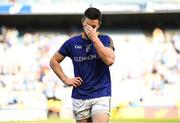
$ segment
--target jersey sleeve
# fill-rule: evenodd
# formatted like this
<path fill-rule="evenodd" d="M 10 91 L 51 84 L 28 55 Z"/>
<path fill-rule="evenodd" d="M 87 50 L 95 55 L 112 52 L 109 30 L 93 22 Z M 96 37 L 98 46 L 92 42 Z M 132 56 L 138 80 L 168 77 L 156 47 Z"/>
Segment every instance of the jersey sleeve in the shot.
<path fill-rule="evenodd" d="M 64 42 L 64 44 L 59 48 L 58 53 L 59 53 L 65 57 L 68 56 L 70 56 L 69 47 L 70 47 L 68 43 L 68 41 Z"/>
<path fill-rule="evenodd" d="M 115 50 L 112 38 L 108 36 L 106 36 L 106 40 L 104 44 L 105 47 L 109 47 L 110 48 L 114 51 Z"/>

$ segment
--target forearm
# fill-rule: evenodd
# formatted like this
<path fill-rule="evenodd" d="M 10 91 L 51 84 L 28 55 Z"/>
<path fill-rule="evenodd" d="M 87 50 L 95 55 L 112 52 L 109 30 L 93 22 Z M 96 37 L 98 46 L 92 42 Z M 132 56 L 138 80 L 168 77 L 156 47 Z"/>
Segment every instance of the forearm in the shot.
<path fill-rule="evenodd" d="M 67 78 L 68 80 L 68 78 L 63 71 L 61 65 L 56 61 L 51 60 L 50 62 L 50 66 L 55 73 L 61 81 L 65 84 L 67 84 L 65 82 Z"/>
<path fill-rule="evenodd" d="M 99 56 L 105 64 L 109 66 L 113 64 L 114 62 L 115 56 L 112 50 L 111 49 L 104 46 L 98 37 L 94 39 L 92 40 L 94 41 L 92 41 L 94 45 Z"/>
<path fill-rule="evenodd" d="M 63 70 L 60 64 L 63 60 L 64 58 L 62 55 L 57 52 L 57 54 L 56 52 L 52 58 L 51 58 L 50 62 L 50 66 L 54 72 L 64 84 L 69 85 L 67 86 L 79 87 L 83 81 L 81 77 L 70 78 L 70 79 L 67 77 L 63 71 Z"/>

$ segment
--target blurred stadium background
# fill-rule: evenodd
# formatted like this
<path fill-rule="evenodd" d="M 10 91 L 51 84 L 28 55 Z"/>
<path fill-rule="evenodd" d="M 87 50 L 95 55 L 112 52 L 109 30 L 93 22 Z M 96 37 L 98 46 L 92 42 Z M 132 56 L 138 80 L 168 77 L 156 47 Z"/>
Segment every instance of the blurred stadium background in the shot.
<path fill-rule="evenodd" d="M 81 33 L 81 18 L 84 10 L 90 6 L 99 8 L 103 14 L 103 24 L 99 31 L 110 35 L 114 41 L 116 58 L 115 64 L 111 67 L 112 83 L 112 102 L 111 121 L 120 122 L 134 121 L 169 122 L 180 122 L 180 0 L 0 0 L 0 122 L 11 121 L 23 122 L 28 121 L 36 121 L 40 123 L 44 121 L 49 122 L 73 122 L 72 118 L 71 95 L 71 88 L 64 85 L 55 75 L 49 67 L 49 60 L 52 55 L 61 45 L 65 41 L 72 36 Z M 63 68 L 68 76 L 73 76 L 71 61 L 68 57 L 63 62 Z"/>

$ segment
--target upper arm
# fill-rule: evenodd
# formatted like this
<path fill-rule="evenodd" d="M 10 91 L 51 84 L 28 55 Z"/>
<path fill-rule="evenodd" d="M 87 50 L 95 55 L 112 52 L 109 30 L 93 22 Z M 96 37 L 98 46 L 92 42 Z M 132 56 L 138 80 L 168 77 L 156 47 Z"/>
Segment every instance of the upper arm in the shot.
<path fill-rule="evenodd" d="M 114 53 L 114 49 L 113 49 L 110 47 L 106 47 L 107 50 L 110 50 L 108 51 Z"/>
<path fill-rule="evenodd" d="M 65 57 L 62 55 L 57 51 L 53 56 L 51 59 L 51 62 L 55 61 L 59 63 L 63 61 Z"/>
<path fill-rule="evenodd" d="M 113 52 L 115 50 L 112 38 L 110 36 L 106 35 L 105 34 L 103 44 L 106 48 L 110 48 Z"/>
<path fill-rule="evenodd" d="M 114 50 L 110 47 L 106 47 L 106 50 L 108 50 L 108 52 L 112 55 L 110 56 L 115 57 Z"/>
<path fill-rule="evenodd" d="M 115 50 L 112 38 L 109 36 L 107 36 L 106 44 L 106 48 L 108 51 L 108 52 L 113 60 L 114 62 L 115 57 L 114 50 Z"/>
<path fill-rule="evenodd" d="M 115 50 L 112 38 L 108 36 L 109 40 L 109 48 L 113 50 L 114 51 Z"/>

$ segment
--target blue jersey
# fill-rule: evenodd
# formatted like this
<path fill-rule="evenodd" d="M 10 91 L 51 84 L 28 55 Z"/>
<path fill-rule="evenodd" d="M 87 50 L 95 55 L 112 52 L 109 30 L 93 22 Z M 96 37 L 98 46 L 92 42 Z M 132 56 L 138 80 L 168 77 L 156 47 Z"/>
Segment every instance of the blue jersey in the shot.
<path fill-rule="evenodd" d="M 83 34 L 78 36 L 73 37 L 68 40 L 62 45 L 58 51 L 61 55 L 70 57 L 73 63 L 74 69 L 74 73 L 75 77 L 81 77 L 83 81 L 82 85 L 78 87 L 77 88 L 73 87 L 72 94 L 72 98 L 79 99 L 89 99 L 101 97 L 106 96 L 111 96 L 111 81 L 109 68 L 101 59 L 98 55 L 98 54 L 93 44 L 89 39 L 85 38 Z M 99 34 L 98 37 L 105 47 L 109 47 L 113 49 L 114 50 L 113 42 L 112 41 L 110 37 L 106 35 Z"/>

